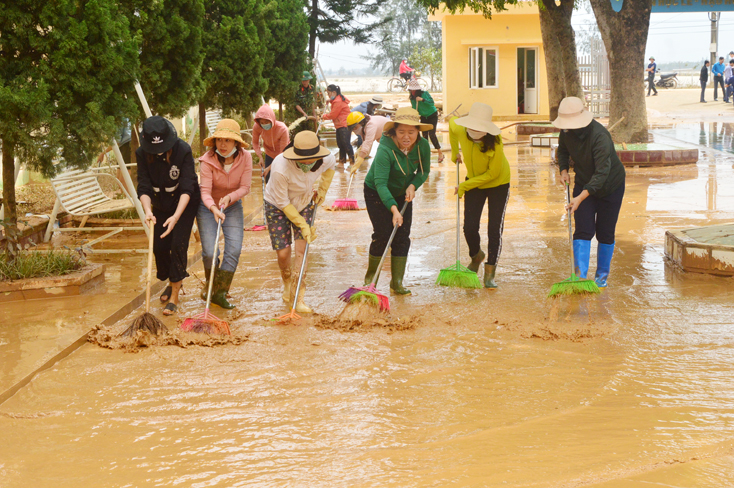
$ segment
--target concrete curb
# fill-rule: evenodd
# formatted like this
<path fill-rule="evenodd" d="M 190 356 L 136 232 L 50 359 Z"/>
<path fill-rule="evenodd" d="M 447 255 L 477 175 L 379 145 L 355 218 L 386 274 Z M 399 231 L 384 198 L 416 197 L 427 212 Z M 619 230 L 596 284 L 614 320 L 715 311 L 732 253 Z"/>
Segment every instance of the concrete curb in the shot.
<path fill-rule="evenodd" d="M 69 345 L 49 358 L 41 365 L 0 394 L 0 405 L 7 401 L 21 389 L 32 381 L 37 374 L 51 368 L 57 363 L 70 355 L 75 351 L 87 343 L 88 334 L 91 332 L 91 329 L 85 332 Z M 144 291 L 100 322 L 101 325 L 110 326 L 116 323 L 137 308 L 144 304 L 146 293 Z M 159 294 L 164 288 L 165 282 L 159 281 L 151 286 L 151 294 Z M 187 270 L 201 259 L 201 251 L 199 251 L 188 259 Z M 254 218 L 261 214 L 261 206 L 255 211 L 244 218 L 247 225 Z"/>

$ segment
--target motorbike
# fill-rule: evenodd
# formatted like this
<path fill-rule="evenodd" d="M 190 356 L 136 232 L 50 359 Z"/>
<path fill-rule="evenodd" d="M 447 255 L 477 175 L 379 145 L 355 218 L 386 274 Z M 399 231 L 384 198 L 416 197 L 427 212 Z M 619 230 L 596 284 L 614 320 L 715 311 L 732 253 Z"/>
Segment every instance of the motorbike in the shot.
<path fill-rule="evenodd" d="M 655 86 L 661 88 L 677 88 L 678 85 L 677 72 L 664 72 L 660 74 L 660 78 L 655 82 Z"/>

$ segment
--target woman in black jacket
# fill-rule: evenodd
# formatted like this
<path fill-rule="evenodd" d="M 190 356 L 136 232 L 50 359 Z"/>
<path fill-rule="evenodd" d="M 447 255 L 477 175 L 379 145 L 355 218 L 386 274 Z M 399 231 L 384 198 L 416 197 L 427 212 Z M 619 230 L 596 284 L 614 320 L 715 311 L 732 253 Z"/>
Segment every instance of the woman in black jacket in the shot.
<path fill-rule="evenodd" d="M 701 95 L 700 100 L 701 103 L 706 103 L 705 96 L 705 91 L 708 80 L 709 70 L 709 64 L 710 64 L 708 60 L 706 60 L 700 72 Z"/>
<path fill-rule="evenodd" d="M 160 298 L 162 302 L 168 302 L 162 314 L 171 315 L 177 310 L 182 282 L 187 276 L 188 245 L 200 199 L 200 192 L 191 149 L 189 145 L 177 137 L 176 130 L 169 121 L 159 116 L 154 116 L 144 120 L 140 137 L 140 147 L 136 150 L 138 183 L 137 191 L 148 221 L 154 225 L 154 253 L 158 279 L 170 281 Z"/>

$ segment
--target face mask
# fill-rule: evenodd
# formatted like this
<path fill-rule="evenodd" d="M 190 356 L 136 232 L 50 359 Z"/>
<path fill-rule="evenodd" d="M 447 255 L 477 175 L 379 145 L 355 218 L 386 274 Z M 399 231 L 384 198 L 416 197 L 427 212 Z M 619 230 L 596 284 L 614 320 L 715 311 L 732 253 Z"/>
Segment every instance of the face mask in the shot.
<path fill-rule="evenodd" d="M 221 153 L 218 148 L 217 150 L 216 148 L 216 153 L 221 156 L 225 158 L 227 158 L 233 155 L 237 148 L 238 147 L 234 146 L 230 153 L 226 154 L 226 155 Z"/>
<path fill-rule="evenodd" d="M 260 124 L 263 130 L 270 130 L 272 127 L 272 123 L 267 123 L 263 124 Z"/>
<path fill-rule="evenodd" d="M 313 162 L 308 164 L 297 162 L 298 167 L 305 173 L 308 173 L 312 168 L 315 164 L 316 163 L 315 161 Z"/>
<path fill-rule="evenodd" d="M 469 137 L 474 140 L 481 140 L 483 137 L 487 135 L 487 132 L 476 131 L 468 128 L 466 130 Z"/>
<path fill-rule="evenodd" d="M 332 100 L 333 101 L 336 97 L 336 95 L 332 96 L 331 95 L 330 100 Z"/>

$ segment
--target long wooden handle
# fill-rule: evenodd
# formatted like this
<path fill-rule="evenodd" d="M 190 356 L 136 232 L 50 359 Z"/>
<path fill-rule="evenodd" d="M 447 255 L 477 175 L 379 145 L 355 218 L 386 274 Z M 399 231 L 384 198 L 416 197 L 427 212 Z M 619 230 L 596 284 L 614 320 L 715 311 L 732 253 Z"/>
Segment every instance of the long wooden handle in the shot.
<path fill-rule="evenodd" d="M 388 241 L 385 249 L 383 253 L 376 272 L 374 276 L 371 284 L 373 287 L 377 284 L 381 271 L 384 262 L 387 254 L 391 247 L 391 244 L 395 236 L 398 229 L 398 225 L 394 225 L 391 235 Z M 400 213 L 402 217 L 407 207 L 409 202 L 405 201 L 402 207 Z"/>
<path fill-rule="evenodd" d="M 150 228 L 149 237 L 147 270 L 146 289 L 146 296 L 145 311 L 147 314 L 150 310 L 150 302 L 152 279 L 153 252 L 154 240 L 154 224 L 152 224 L 152 220 L 148 219 L 147 222 Z"/>
<path fill-rule="evenodd" d="M 297 305 L 297 301 L 300 290 L 305 269 L 306 265 L 306 262 L 310 246 L 310 242 L 307 241 L 300 269 L 296 290 L 295 297 L 293 298 L 293 302 L 291 311 L 295 312 Z M 312 227 L 314 226 L 316 213 L 318 205 L 314 205 L 314 209 L 310 225 Z"/>

